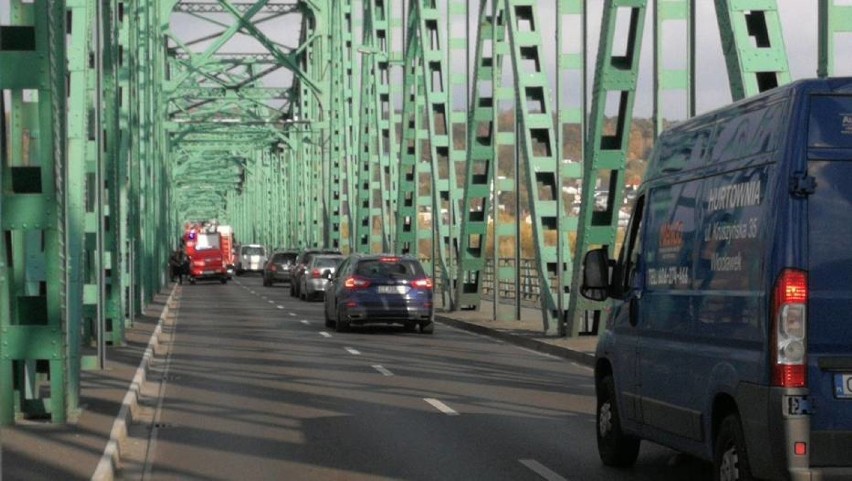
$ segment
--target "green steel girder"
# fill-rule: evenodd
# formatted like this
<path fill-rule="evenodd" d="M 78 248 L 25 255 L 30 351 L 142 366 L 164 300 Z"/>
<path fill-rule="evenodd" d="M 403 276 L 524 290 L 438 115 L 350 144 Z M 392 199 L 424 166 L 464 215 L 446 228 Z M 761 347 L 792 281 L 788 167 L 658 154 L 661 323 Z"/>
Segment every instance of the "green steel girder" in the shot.
<path fill-rule="evenodd" d="M 252 22 L 253 17 L 262 11 L 269 2 L 264 0 L 255 3 L 246 9 L 239 9 L 226 0 L 217 0 L 223 9 L 229 12 L 236 21 L 221 33 L 201 54 L 195 55 L 190 54 L 190 59 L 187 70 L 179 74 L 173 84 L 178 87 L 184 84 L 199 67 L 216 61 L 214 55 L 241 30 L 245 29 L 260 43 L 264 46 L 277 62 L 287 67 L 303 81 L 307 83 L 316 92 L 320 91 L 299 67 L 295 57 L 284 53 L 262 32 Z"/>
<path fill-rule="evenodd" d="M 395 252 L 421 257 L 421 243 L 427 243 L 431 246 L 433 236 L 432 223 L 424 218 L 421 226 L 421 215 L 431 210 L 432 204 L 431 189 L 422 187 L 431 183 L 423 181 L 431 171 L 431 164 L 428 158 L 423 158 L 422 142 L 428 137 L 428 131 L 424 129 L 425 90 L 422 72 L 422 44 L 420 37 L 418 9 L 409 7 L 411 12 L 408 18 L 404 71 L 402 130 L 397 201 Z M 431 247 L 429 249 L 431 263 Z"/>
<path fill-rule="evenodd" d="M 580 220 L 575 247 L 576 257 L 581 256 L 593 246 L 604 246 L 614 249 L 616 241 L 618 213 L 623 201 L 624 174 L 631 128 L 645 15 L 646 1 L 632 0 L 606 0 L 604 6 L 600 42 L 596 67 L 589 130 L 585 151 Z M 570 298 L 565 330 L 569 336 L 577 336 L 581 328 L 581 317 L 587 311 L 598 317 L 602 305 L 573 294 Z M 595 189 L 599 179 L 607 179 L 609 183 L 608 195 L 603 209 L 597 209 L 595 202 Z M 626 50 L 622 56 L 613 54 L 616 35 L 623 35 L 626 40 Z M 573 286 L 580 286 L 582 279 L 582 262 L 573 265 Z M 629 13 L 625 25 L 617 23 L 619 8 Z M 611 121 L 614 128 L 607 129 L 607 115 L 615 115 Z M 607 105 L 608 100 L 615 100 L 617 105 Z M 625 31 L 616 31 L 620 25 Z"/>
<path fill-rule="evenodd" d="M 356 220 L 354 250 L 360 252 L 388 252 L 392 250 L 391 242 L 394 238 L 394 225 L 390 215 L 397 200 L 395 186 L 397 179 L 395 128 L 393 121 L 391 70 L 393 41 L 392 34 L 393 11 L 389 2 L 382 0 L 363 0 L 363 44 L 357 50 L 362 54 L 361 61 L 360 123 L 358 132 L 357 185 L 355 216 Z"/>
<path fill-rule="evenodd" d="M 836 67 L 838 60 L 835 48 L 838 35 L 848 34 L 852 33 L 852 4 L 837 4 L 838 0 L 819 0 L 819 6 L 818 67 L 817 72 L 820 77 L 824 77 L 836 75 Z"/>
<path fill-rule="evenodd" d="M 68 220 L 66 210 L 69 199 L 66 181 L 66 44 L 66 3 L 38 0 L 30 4 L 14 0 L 8 4 L 11 25 L 19 26 L 17 30 L 4 32 L 4 50 L 0 50 L 0 87 L 8 91 L 11 102 L 7 128 L 2 129 L 4 155 L 0 167 L 2 183 L 0 221 L 3 256 L 0 265 L 4 274 L 0 281 L 4 302 L 0 308 L 0 424 L 11 424 L 18 413 L 25 415 L 49 414 L 53 422 L 65 422 L 79 402 L 79 367 L 78 346 L 69 346 L 79 328 L 79 320 L 67 317 L 69 312 L 80 312 L 79 299 L 69 299 L 66 294 L 69 271 L 68 256 L 80 253 L 67 251 Z M 24 90 L 37 91 L 36 95 L 24 96 Z M 0 103 L 6 112 L 5 95 Z M 49 391 L 45 397 L 43 387 Z"/>
<path fill-rule="evenodd" d="M 101 77 L 101 121 L 103 126 L 101 140 L 102 146 L 102 174 L 104 194 L 101 211 L 103 257 L 100 292 L 103 297 L 103 315 L 104 341 L 117 346 L 125 343 L 125 330 L 131 323 L 127 315 L 125 290 L 128 286 L 126 278 L 125 239 L 122 235 L 122 226 L 127 220 L 121 214 L 126 199 L 122 192 L 126 185 L 126 176 L 122 165 L 120 113 L 121 99 L 120 72 L 122 59 L 119 43 L 120 32 L 119 3 L 114 1 L 103 3 L 101 9 L 102 53 L 100 69 Z"/>
<path fill-rule="evenodd" d="M 469 118 L 467 146 L 468 150 L 462 211 L 464 215 L 460 239 L 457 307 L 464 309 L 479 309 L 482 293 L 482 284 L 487 254 L 487 238 L 491 235 L 495 247 L 493 257 L 497 265 L 499 247 L 503 238 L 513 238 L 512 246 L 517 244 L 517 222 L 505 225 L 501 222 L 499 211 L 492 208 L 503 194 L 508 194 L 513 198 L 517 197 L 517 171 L 513 167 L 503 179 L 496 183 L 501 147 L 514 147 L 516 141 L 514 132 L 499 132 L 500 107 L 515 102 L 515 92 L 502 86 L 504 56 L 510 55 L 506 22 L 505 2 L 479 1 L 479 27 L 476 48 L 474 95 Z M 514 283 L 516 272 L 513 267 L 497 269 L 496 278 Z M 489 217 L 494 225 L 489 228 Z"/>
<path fill-rule="evenodd" d="M 693 0 L 657 0 L 655 5 L 654 52 L 654 89 L 653 112 L 655 137 L 664 129 L 666 116 L 663 110 L 665 105 L 671 103 L 671 97 L 665 94 L 681 92 L 685 94 L 685 116 L 689 118 L 695 115 L 696 105 L 695 72 L 695 43 L 696 35 L 695 14 L 693 10 Z M 664 60 L 669 49 L 681 48 L 686 44 L 686 61 L 684 68 L 666 68 Z M 681 39 L 683 43 L 671 41 L 678 32 L 682 32 L 686 37 Z M 664 34 L 670 32 L 669 41 L 663 41 Z M 685 31 L 677 29 L 681 24 L 685 24 Z M 670 114 L 668 118 L 678 117 Z"/>
<path fill-rule="evenodd" d="M 456 276 L 457 240 L 459 236 L 458 205 L 461 195 L 456 178 L 459 169 L 458 162 L 465 158 L 450 154 L 454 149 L 452 140 L 450 90 L 447 73 L 447 26 L 441 22 L 441 13 L 433 0 L 414 0 L 409 15 L 416 15 L 422 59 L 421 64 L 421 80 L 425 97 L 425 115 L 424 119 L 429 141 L 429 158 L 431 162 L 432 222 L 435 239 L 432 250 L 433 272 L 441 276 L 445 304 L 455 308 L 456 302 L 455 280 Z"/>
<path fill-rule="evenodd" d="M 260 100 L 283 99 L 290 100 L 291 90 L 280 88 L 240 87 L 185 87 L 174 89 L 174 97 L 180 99 L 191 98 L 205 100 Z"/>
<path fill-rule="evenodd" d="M 570 281 L 567 276 L 558 277 L 559 264 L 565 261 L 557 258 L 556 242 L 564 233 L 559 230 L 559 222 L 562 179 L 559 172 L 555 146 L 554 123 L 551 94 L 543 64 L 541 23 L 537 17 L 536 2 L 532 0 L 509 0 L 506 7 L 508 15 L 507 21 L 514 68 L 514 76 L 518 99 L 520 146 L 526 165 L 525 173 L 533 235 L 536 245 L 536 256 L 544 331 L 550 334 L 558 334 L 563 316 L 558 307 L 566 304 Z"/>
<path fill-rule="evenodd" d="M 331 25 L 330 52 L 331 50 L 329 137 L 329 168 L 328 217 L 326 228 L 329 234 L 328 247 L 348 250 L 352 243 L 352 234 L 353 220 L 351 215 L 350 202 L 353 190 L 346 182 L 351 180 L 354 172 L 352 168 L 356 154 L 354 120 L 355 116 L 354 79 L 356 75 L 346 75 L 354 70 L 353 51 L 353 36 L 352 0 L 339 0 L 331 2 Z"/>
<path fill-rule="evenodd" d="M 734 101 L 755 95 L 766 90 L 788 83 L 791 79 L 776 0 L 715 0 L 717 16 L 727 68 L 732 97 Z"/>

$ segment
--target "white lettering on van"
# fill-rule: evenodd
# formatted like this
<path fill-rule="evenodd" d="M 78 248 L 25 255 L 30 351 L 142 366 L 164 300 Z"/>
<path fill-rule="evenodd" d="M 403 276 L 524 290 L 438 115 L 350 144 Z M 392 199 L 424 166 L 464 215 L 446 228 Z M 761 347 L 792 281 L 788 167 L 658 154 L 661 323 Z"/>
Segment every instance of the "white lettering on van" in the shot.
<path fill-rule="evenodd" d="M 852 134 L 852 114 L 845 113 L 841 114 L 842 118 L 842 125 L 841 129 L 843 134 Z"/>
<path fill-rule="evenodd" d="M 714 253 L 711 258 L 711 270 L 715 272 L 727 272 L 742 271 L 742 257 L 741 253 L 731 256 L 724 256 Z"/>
<path fill-rule="evenodd" d="M 726 209 L 733 209 L 750 206 L 759 205 L 761 201 L 761 183 L 759 179 L 746 182 L 742 182 L 710 189 L 707 199 L 707 210 L 710 212 Z"/>
<path fill-rule="evenodd" d="M 687 285 L 689 282 L 689 267 L 679 266 L 670 266 L 672 267 L 654 268 L 648 269 L 648 277 L 647 281 L 650 286 L 669 285 Z"/>

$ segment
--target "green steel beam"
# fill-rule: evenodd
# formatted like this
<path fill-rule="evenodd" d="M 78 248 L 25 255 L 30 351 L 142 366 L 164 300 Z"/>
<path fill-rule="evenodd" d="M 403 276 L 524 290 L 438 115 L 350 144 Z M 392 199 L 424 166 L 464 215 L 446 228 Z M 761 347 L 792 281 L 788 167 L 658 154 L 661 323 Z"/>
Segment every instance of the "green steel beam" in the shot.
<path fill-rule="evenodd" d="M 68 299 L 69 264 L 67 256 L 80 254 L 68 251 L 66 207 L 69 200 L 66 182 L 66 49 L 66 2 L 39 0 L 29 4 L 14 0 L 9 3 L 10 21 L 17 29 L 5 29 L 0 57 L 0 87 L 8 91 L 11 100 L 8 131 L 4 129 L 2 151 L 2 210 L 0 218 L 4 256 L 0 261 L 5 274 L 0 280 L 0 287 L 9 303 L 3 303 L 0 328 L 3 341 L 0 345 L 0 424 L 11 424 L 17 416 L 49 416 L 53 422 L 65 422 L 79 402 L 79 360 L 77 346 L 71 346 L 79 329 L 79 320 L 68 316 L 79 311 L 79 299 Z"/>
<path fill-rule="evenodd" d="M 624 174 L 631 128 L 645 15 L 646 1 L 630 0 L 607 0 L 604 4 L 601 34 L 594 80 L 589 131 L 585 151 L 581 209 L 575 249 L 576 257 L 580 257 L 593 246 L 604 246 L 614 250 L 616 241 L 618 213 L 623 201 Z M 599 317 L 602 305 L 573 294 L 570 299 L 566 322 L 566 333 L 570 336 L 577 336 L 581 329 L 581 317 L 587 312 Z M 608 196 L 602 210 L 595 206 L 595 192 L 598 182 L 608 182 Z M 581 286 L 582 262 L 573 265 L 573 286 Z M 626 39 L 624 52 L 615 52 L 615 40 L 618 35 Z M 607 105 L 613 100 L 616 105 Z"/>
<path fill-rule="evenodd" d="M 839 4 L 837 0 L 819 0 L 818 41 L 818 76 L 823 77 L 836 75 L 838 56 L 835 48 L 838 36 L 852 34 L 852 4 Z"/>
<path fill-rule="evenodd" d="M 695 0 L 657 0 L 655 5 L 654 52 L 654 88 L 653 113 L 655 137 L 666 127 L 664 106 L 674 104 L 674 94 L 680 93 L 685 94 L 685 117 L 689 118 L 695 115 L 696 103 L 695 74 L 695 42 L 696 38 L 694 4 Z M 676 58 L 676 53 L 667 53 L 669 49 L 680 48 L 686 45 L 686 57 L 678 60 L 684 62 L 682 67 L 666 67 L 666 60 L 671 61 Z M 677 112 L 668 118 L 678 118 Z"/>
<path fill-rule="evenodd" d="M 361 86 L 358 144 L 355 243 L 353 250 L 360 252 L 387 252 L 391 250 L 390 242 L 393 228 L 389 213 L 390 199 L 396 194 L 390 192 L 390 179 L 394 178 L 389 171 L 395 148 L 394 129 L 391 124 L 392 114 L 390 78 L 392 45 L 391 22 L 391 8 L 389 3 L 382 0 L 364 0 L 363 45 L 356 50 L 361 54 Z"/>
<path fill-rule="evenodd" d="M 499 247 L 503 238 L 513 238 L 512 245 L 516 245 L 517 223 L 507 224 L 508 229 L 498 227 L 501 223 L 498 206 L 505 193 L 515 200 L 517 181 L 513 167 L 509 175 L 496 181 L 503 147 L 511 147 L 514 153 L 515 137 L 514 132 L 500 132 L 499 116 L 502 107 L 515 101 L 515 92 L 502 85 L 504 56 L 510 55 L 507 33 L 505 3 L 482 0 L 479 4 L 479 16 L 474 77 L 473 101 L 468 120 L 467 158 L 464 195 L 461 210 L 464 215 L 460 239 L 457 305 L 463 309 L 479 309 L 483 288 L 484 271 L 487 257 L 487 238 L 491 235 L 495 247 L 492 257 L 497 263 Z M 497 277 L 503 279 L 508 276 L 514 284 L 515 271 L 498 270 Z M 489 217 L 493 224 L 489 227 Z"/>
<path fill-rule="evenodd" d="M 559 279 L 557 273 L 562 260 L 557 258 L 557 242 L 560 235 L 558 220 L 558 204 L 561 198 L 562 179 L 558 177 L 554 129 L 554 114 L 551 93 L 544 67 L 545 63 L 542 53 L 543 32 L 537 14 L 536 2 L 532 0 L 509 0 L 506 7 L 508 28 L 513 62 L 515 86 L 517 93 L 520 151 L 524 161 L 526 186 L 529 197 L 529 206 L 533 237 L 536 247 L 536 258 L 544 332 L 558 334 L 563 313 L 557 310 L 567 299 L 569 284 L 567 276 Z"/>
<path fill-rule="evenodd" d="M 791 79 L 776 0 L 715 0 L 717 17 L 728 74 L 732 97 L 734 101 L 742 99 L 790 82 Z"/>
<path fill-rule="evenodd" d="M 422 154 L 422 144 L 429 134 L 424 128 L 425 91 L 421 66 L 423 54 L 419 27 L 419 11 L 411 0 L 407 22 L 407 33 L 403 74 L 403 97 L 402 130 L 397 187 L 397 209 L 395 239 L 395 252 L 422 257 L 423 243 L 428 244 L 429 259 L 431 263 L 431 246 L 433 235 L 432 220 L 427 220 L 423 214 L 431 211 L 432 203 L 431 190 L 422 186 L 431 184 L 427 180 L 431 170 L 431 164 Z"/>
<path fill-rule="evenodd" d="M 330 48 L 331 62 L 330 82 L 329 143 L 329 181 L 327 198 L 328 206 L 327 230 L 329 237 L 328 246 L 337 249 L 348 249 L 351 244 L 351 231 L 353 223 L 349 208 L 349 201 L 352 192 L 346 183 L 352 174 L 350 168 L 356 153 L 354 123 L 355 112 L 353 67 L 354 39 L 352 0 L 332 1 L 330 18 L 331 26 Z"/>
<path fill-rule="evenodd" d="M 583 169 L 579 160 L 585 157 L 585 147 L 582 140 L 586 138 L 587 77 L 586 72 L 588 44 L 587 32 L 588 16 L 585 2 L 581 0 L 562 1 L 557 2 L 557 43 L 556 56 L 557 78 L 555 93 L 555 105 L 558 115 L 557 126 L 555 130 L 557 159 L 555 176 L 559 181 L 559 200 L 556 205 L 558 238 L 556 248 L 557 265 L 555 283 L 562 286 L 570 285 L 574 267 L 574 254 L 571 248 L 571 237 L 576 238 L 579 220 L 573 209 L 573 201 L 576 197 L 571 190 L 582 184 Z M 565 295 L 557 297 L 557 312 L 566 313 L 568 300 Z M 565 335 L 566 322 L 558 322 L 555 331 L 560 335 Z M 569 133 L 573 133 L 576 140 L 565 145 Z M 520 301 L 515 316 L 520 319 Z M 520 279 L 516 277 L 516 285 L 520 286 Z M 514 296 L 519 300 L 522 296 L 518 293 Z M 566 26 L 577 25 L 573 30 Z"/>

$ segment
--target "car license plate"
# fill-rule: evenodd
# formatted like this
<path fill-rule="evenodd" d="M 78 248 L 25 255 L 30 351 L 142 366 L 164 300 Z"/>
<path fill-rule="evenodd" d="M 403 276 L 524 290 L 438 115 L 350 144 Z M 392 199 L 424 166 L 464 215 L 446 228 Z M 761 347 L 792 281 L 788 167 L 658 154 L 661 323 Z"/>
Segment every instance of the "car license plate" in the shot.
<path fill-rule="evenodd" d="M 381 286 L 377 286 L 377 292 L 381 294 L 405 294 L 407 291 L 407 286 L 389 286 L 383 285 Z"/>
<path fill-rule="evenodd" d="M 205 270 L 207 271 L 203 271 L 203 275 L 212 275 L 216 273 L 215 271 L 211 270 Z"/>
<path fill-rule="evenodd" d="M 834 375 L 835 385 L 835 396 L 838 398 L 852 398 L 852 374 L 840 373 Z"/>

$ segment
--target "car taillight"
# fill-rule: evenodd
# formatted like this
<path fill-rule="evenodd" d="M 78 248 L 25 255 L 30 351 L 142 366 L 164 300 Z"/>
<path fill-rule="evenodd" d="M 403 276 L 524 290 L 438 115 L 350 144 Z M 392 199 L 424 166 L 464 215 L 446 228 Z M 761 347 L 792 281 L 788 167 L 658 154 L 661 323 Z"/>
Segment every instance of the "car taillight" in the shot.
<path fill-rule="evenodd" d="M 784 269 L 776 282 L 773 298 L 772 320 L 773 356 L 772 363 L 772 385 L 787 388 L 804 387 L 807 383 L 806 369 L 807 345 L 806 340 L 808 288 L 807 272 L 800 270 Z"/>
<path fill-rule="evenodd" d="M 317 279 L 321 277 L 321 273 L 319 269 L 313 269 L 311 273 L 311 277 L 315 279 Z"/>
<path fill-rule="evenodd" d="M 344 281 L 344 288 L 352 290 L 357 289 L 361 289 L 366 288 L 370 286 L 370 282 L 366 279 L 361 277 L 355 276 L 348 276 Z"/>
<path fill-rule="evenodd" d="M 433 283 L 431 279 L 427 277 L 427 278 L 416 279 L 411 283 L 414 288 L 430 290 L 433 289 Z"/>
<path fill-rule="evenodd" d="M 277 267 L 274 265 L 270 265 L 269 270 L 273 272 L 277 271 Z"/>

